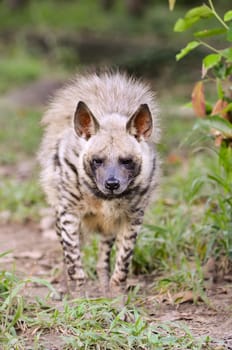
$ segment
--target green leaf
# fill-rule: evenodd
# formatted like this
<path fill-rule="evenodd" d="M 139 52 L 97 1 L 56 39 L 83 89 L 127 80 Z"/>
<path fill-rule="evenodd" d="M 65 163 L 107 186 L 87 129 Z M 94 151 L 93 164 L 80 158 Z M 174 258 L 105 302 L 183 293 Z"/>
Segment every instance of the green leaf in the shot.
<path fill-rule="evenodd" d="M 226 58 L 229 62 L 232 62 L 232 48 L 228 48 L 222 51 L 221 52 L 222 56 Z"/>
<path fill-rule="evenodd" d="M 15 325 L 20 318 L 21 317 L 22 317 L 24 305 L 23 303 L 23 299 L 22 295 L 20 298 L 18 295 L 17 302 L 17 308 L 14 312 L 13 318 L 12 319 L 10 323 L 10 324 L 7 325 L 8 330 L 9 329 Z"/>
<path fill-rule="evenodd" d="M 225 79 L 227 76 L 227 67 L 225 63 L 226 62 L 221 61 L 219 64 L 214 66 L 213 68 L 213 72 L 216 77 L 220 79 Z"/>
<path fill-rule="evenodd" d="M 23 281 L 18 284 L 12 289 L 10 294 L 9 295 L 1 305 L 0 307 L 0 311 L 1 313 L 4 309 L 8 308 L 11 303 L 12 300 L 16 297 L 20 290 L 24 288 L 25 286 L 25 282 Z"/>
<path fill-rule="evenodd" d="M 232 42 L 232 23 L 230 23 L 229 28 L 227 32 L 227 40 L 231 42 Z"/>
<path fill-rule="evenodd" d="M 200 31 L 194 33 L 194 36 L 198 38 L 202 38 L 214 36 L 223 34 L 227 32 L 228 31 L 224 28 L 216 28 L 212 29 L 207 29 Z"/>
<path fill-rule="evenodd" d="M 218 116 L 211 116 L 211 117 L 200 119 L 199 122 L 202 126 L 204 126 L 215 129 L 221 132 L 223 135 L 224 136 L 228 138 L 232 138 L 232 124 L 228 121 Z"/>
<path fill-rule="evenodd" d="M 230 187 L 225 183 L 225 179 L 223 177 L 216 175 L 209 174 L 208 177 L 210 179 L 219 184 L 225 189 L 227 190 L 225 191 L 230 191 Z"/>
<path fill-rule="evenodd" d="M 7 250 L 9 251 L 5 251 L 1 253 L 0 254 L 0 258 L 1 258 L 8 254 L 12 252 L 12 250 Z"/>
<path fill-rule="evenodd" d="M 213 15 L 213 11 L 208 6 L 204 5 L 201 5 L 203 6 L 196 7 L 190 10 L 186 13 L 185 18 L 187 19 L 195 17 L 203 18 L 207 18 Z"/>
<path fill-rule="evenodd" d="M 209 69 L 213 67 L 220 62 L 220 59 L 221 61 L 222 55 L 220 54 L 209 54 L 211 55 L 207 55 L 203 60 L 203 62 L 204 68 L 208 70 Z"/>
<path fill-rule="evenodd" d="M 227 11 L 224 15 L 224 21 L 226 22 L 232 20 L 232 10 Z"/>
<path fill-rule="evenodd" d="M 217 78 L 216 82 L 217 88 L 217 93 L 220 100 L 221 98 L 221 101 L 224 97 L 224 93 L 221 79 L 219 79 Z"/>
<path fill-rule="evenodd" d="M 186 47 L 181 50 L 176 56 L 176 60 L 178 61 L 188 54 L 189 52 L 193 50 L 201 44 L 197 41 L 191 41 L 193 42 L 189 42 Z"/>
<path fill-rule="evenodd" d="M 227 67 L 226 68 L 226 77 L 232 76 L 232 64 Z"/>
<path fill-rule="evenodd" d="M 200 19 L 199 17 L 192 17 L 194 18 L 185 19 L 187 18 L 182 18 L 178 19 L 176 23 L 175 22 L 174 31 L 177 32 L 182 32 L 187 30 L 188 29 Z"/>
<path fill-rule="evenodd" d="M 225 111 L 226 112 L 232 111 L 232 103 L 230 103 L 226 106 Z"/>

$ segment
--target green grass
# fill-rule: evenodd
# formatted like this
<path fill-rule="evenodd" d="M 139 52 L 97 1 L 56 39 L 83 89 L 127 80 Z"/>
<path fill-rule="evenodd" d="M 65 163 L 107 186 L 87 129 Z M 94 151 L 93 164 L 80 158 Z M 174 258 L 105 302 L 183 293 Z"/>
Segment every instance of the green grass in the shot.
<path fill-rule="evenodd" d="M 44 197 L 42 193 L 38 183 L 38 179 L 31 179 L 23 182 L 18 180 L 5 179 L 1 179 L 0 188 L 0 196 L 1 200 L 0 203 L 0 212 L 9 212 L 11 220 L 16 221 L 22 222 L 26 219 L 30 219 L 39 220 L 39 209 L 45 206 Z"/>
<path fill-rule="evenodd" d="M 43 196 L 38 181 L 38 167 L 31 166 L 27 171 L 27 164 L 28 159 L 35 160 L 39 142 L 41 135 L 40 120 L 41 112 L 25 110 L 16 110 L 11 108 L 1 107 L 0 132 L 0 167 L 9 169 L 10 175 L 0 175 L 0 211 L 9 212 L 12 220 L 22 221 L 27 218 L 39 218 L 38 209 L 45 205 Z M 24 171 L 24 180 L 20 177 L 19 168 L 26 167 Z"/>
<path fill-rule="evenodd" d="M 42 130 L 40 124 L 41 112 L 36 111 L 25 108 L 18 109 L 1 106 L 0 107 L 0 111 L 1 115 L 0 120 L 0 163 L 4 164 L 14 164 L 30 156 L 30 157 L 35 158 L 40 138 L 42 134 Z"/>
<path fill-rule="evenodd" d="M 0 61 L 0 74 L 1 78 L 0 83 L 0 92 L 3 93 L 11 88 L 15 88 L 17 85 L 24 84 L 33 80 L 34 80 L 47 72 L 48 70 L 45 63 L 41 59 L 31 55 L 21 50 L 16 50 L 16 52 L 9 50 L 10 51 L 1 56 Z"/>
<path fill-rule="evenodd" d="M 68 350 L 81 349 L 116 349 L 128 350 L 135 349 L 199 349 L 210 349 L 209 338 L 193 337 L 191 333 L 184 325 L 175 323 L 150 323 L 148 319 L 144 317 L 144 311 L 135 307 L 133 298 L 129 299 L 124 308 L 117 306 L 116 300 L 100 299 L 89 300 L 79 299 L 70 301 L 65 300 L 57 306 L 53 306 L 48 296 L 46 301 L 38 297 L 30 302 L 22 296 L 22 290 L 26 291 L 28 285 L 35 283 L 43 284 L 52 290 L 52 288 L 46 281 L 35 279 L 18 280 L 13 273 L 2 271 L 0 275 L 0 341 L 3 350 L 46 349 L 53 344 Z M 50 341 L 46 340 L 48 332 L 53 335 Z"/>

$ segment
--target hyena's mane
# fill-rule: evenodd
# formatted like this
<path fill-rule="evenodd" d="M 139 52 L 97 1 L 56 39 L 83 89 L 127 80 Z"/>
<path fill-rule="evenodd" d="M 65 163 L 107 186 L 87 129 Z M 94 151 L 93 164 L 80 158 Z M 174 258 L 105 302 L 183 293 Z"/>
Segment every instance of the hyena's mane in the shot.
<path fill-rule="evenodd" d="M 100 123 L 104 116 L 113 113 L 117 113 L 124 116 L 129 117 L 136 111 L 140 104 L 147 104 L 153 117 L 153 133 L 151 138 L 156 144 L 159 140 L 159 128 L 157 115 L 158 109 L 154 94 L 149 85 L 143 81 L 129 77 L 126 73 L 122 73 L 118 71 L 113 73 L 107 71 L 99 74 L 95 73 L 78 74 L 65 86 L 58 90 L 42 120 L 42 124 L 50 130 L 48 131 L 56 137 L 67 128 L 72 127 L 73 119 L 78 101 L 84 101 L 89 108 Z"/>

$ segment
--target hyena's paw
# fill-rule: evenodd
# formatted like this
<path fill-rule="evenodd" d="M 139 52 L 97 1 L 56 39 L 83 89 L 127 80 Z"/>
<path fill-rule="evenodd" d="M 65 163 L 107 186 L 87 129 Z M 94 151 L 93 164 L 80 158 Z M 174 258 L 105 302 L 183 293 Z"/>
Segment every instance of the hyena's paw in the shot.
<path fill-rule="evenodd" d="M 51 296 L 54 301 L 59 301 L 63 300 L 64 296 L 68 293 L 66 291 L 62 290 L 59 288 L 57 291 L 53 292 Z"/>
<path fill-rule="evenodd" d="M 109 286 L 109 292 L 111 297 L 114 298 L 119 296 L 127 294 L 126 293 L 126 288 L 125 284 L 123 284 L 111 278 Z"/>
<path fill-rule="evenodd" d="M 101 285 L 100 283 L 100 287 L 99 289 L 102 297 L 108 298 L 112 297 L 110 295 L 110 291 L 109 284 L 105 285 Z"/>
<path fill-rule="evenodd" d="M 53 300 L 59 301 L 63 299 L 66 294 L 67 296 L 68 292 L 68 285 L 66 273 L 62 272 L 61 273 L 59 277 L 59 280 L 57 289 L 55 290 L 54 291 L 51 296 Z"/>
<path fill-rule="evenodd" d="M 85 282 L 84 280 L 81 285 L 78 285 L 77 281 L 73 280 L 69 281 L 62 280 L 60 283 L 58 289 L 57 287 L 57 291 L 52 294 L 52 299 L 55 300 L 62 300 L 66 295 L 70 299 L 82 298 L 87 297 L 86 293 Z"/>
<path fill-rule="evenodd" d="M 85 279 L 80 281 L 82 282 L 80 283 L 77 282 L 79 281 L 73 280 L 69 281 L 68 286 L 68 296 L 72 299 L 81 298 L 85 298 L 89 295 L 87 295 L 86 283 Z"/>

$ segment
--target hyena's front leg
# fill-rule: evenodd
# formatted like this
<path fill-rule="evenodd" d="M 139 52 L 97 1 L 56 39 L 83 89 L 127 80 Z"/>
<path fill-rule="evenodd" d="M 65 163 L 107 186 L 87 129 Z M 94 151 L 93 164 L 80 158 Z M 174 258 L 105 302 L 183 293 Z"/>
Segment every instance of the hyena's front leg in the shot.
<path fill-rule="evenodd" d="M 103 237 L 100 242 L 99 247 L 99 255 L 97 267 L 97 272 L 100 284 L 100 288 L 103 294 L 103 295 L 107 296 L 109 292 L 109 287 L 110 267 L 110 255 L 112 247 L 114 243 L 115 239 L 114 237 Z"/>
<path fill-rule="evenodd" d="M 58 210 L 56 220 L 56 230 L 63 248 L 65 270 L 64 282 L 66 277 L 68 278 L 67 283 L 67 292 L 71 293 L 76 292 L 80 296 L 82 293 L 82 288 L 85 282 L 85 275 L 83 269 L 81 260 L 80 247 L 79 230 L 80 232 L 80 221 L 78 217 L 74 213 L 64 210 Z"/>
<path fill-rule="evenodd" d="M 130 263 L 132 258 L 133 252 L 135 245 L 137 236 L 140 230 L 143 218 L 143 212 L 141 210 L 140 215 L 134 218 L 131 218 L 130 222 L 128 222 L 127 226 L 124 230 L 117 245 L 116 259 L 115 268 L 112 276 L 110 282 L 110 288 L 112 295 L 116 295 L 122 292 L 124 292 Z"/>

